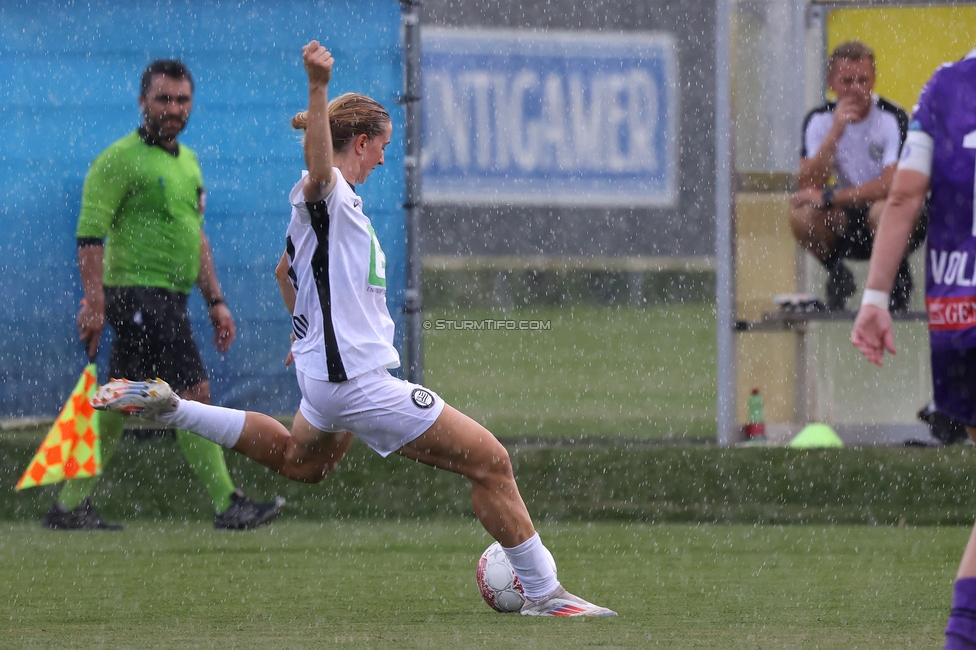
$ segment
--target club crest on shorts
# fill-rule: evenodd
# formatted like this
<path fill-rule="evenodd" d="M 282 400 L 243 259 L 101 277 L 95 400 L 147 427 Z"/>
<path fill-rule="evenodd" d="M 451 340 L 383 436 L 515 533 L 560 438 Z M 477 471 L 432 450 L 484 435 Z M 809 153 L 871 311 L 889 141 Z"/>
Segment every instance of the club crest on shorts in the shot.
<path fill-rule="evenodd" d="M 423 388 L 415 388 L 411 393 L 411 399 L 416 406 L 421 409 L 429 409 L 434 405 L 435 401 L 434 395 L 429 391 Z"/>

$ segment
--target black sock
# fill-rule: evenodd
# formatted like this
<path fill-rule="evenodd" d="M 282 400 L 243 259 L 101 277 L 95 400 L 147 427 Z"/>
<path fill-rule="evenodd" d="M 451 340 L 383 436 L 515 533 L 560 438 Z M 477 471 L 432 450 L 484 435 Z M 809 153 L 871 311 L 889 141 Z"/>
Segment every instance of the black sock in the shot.
<path fill-rule="evenodd" d="M 828 254 L 821 262 L 821 263 L 828 272 L 836 272 L 842 265 L 842 261 L 843 259 L 836 248 Z"/>

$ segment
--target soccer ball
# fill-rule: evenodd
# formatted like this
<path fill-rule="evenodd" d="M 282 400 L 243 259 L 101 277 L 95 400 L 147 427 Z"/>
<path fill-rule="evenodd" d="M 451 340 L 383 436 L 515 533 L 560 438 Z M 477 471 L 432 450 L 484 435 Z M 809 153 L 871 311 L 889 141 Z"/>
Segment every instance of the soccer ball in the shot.
<path fill-rule="evenodd" d="M 494 542 L 482 554 L 477 565 L 476 576 L 478 586 L 483 598 L 488 605 L 499 612 L 508 613 L 519 611 L 525 600 L 522 586 L 501 546 L 498 542 Z"/>
<path fill-rule="evenodd" d="M 485 602 L 496 611 L 504 613 L 518 612 L 526 600 L 524 595 L 523 588 L 510 563 L 504 551 L 498 542 L 494 542 L 482 554 L 477 565 L 476 576 L 478 587 Z M 543 547 L 552 567 L 555 573 L 555 563 L 550 552 Z"/>

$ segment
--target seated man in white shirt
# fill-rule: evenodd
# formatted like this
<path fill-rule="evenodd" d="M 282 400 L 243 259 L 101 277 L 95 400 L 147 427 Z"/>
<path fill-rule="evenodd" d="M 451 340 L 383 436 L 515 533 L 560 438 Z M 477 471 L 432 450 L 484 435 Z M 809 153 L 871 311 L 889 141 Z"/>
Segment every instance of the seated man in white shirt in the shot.
<path fill-rule="evenodd" d="M 843 259 L 866 260 L 870 258 L 874 237 L 908 127 L 908 114 L 898 106 L 874 94 L 875 64 L 873 51 L 863 43 L 853 41 L 840 44 L 831 54 L 826 84 L 838 99 L 813 110 L 805 117 L 799 176 L 799 190 L 792 198 L 790 221 L 795 238 L 822 263 L 828 273 L 825 301 L 828 311 L 845 310 L 847 299 L 857 290 L 853 276 Z M 890 299 L 890 308 L 894 311 L 908 310 L 913 285 L 907 260 L 902 260 Z M 924 241 L 927 218 L 922 217 L 916 226 L 906 257 Z"/>

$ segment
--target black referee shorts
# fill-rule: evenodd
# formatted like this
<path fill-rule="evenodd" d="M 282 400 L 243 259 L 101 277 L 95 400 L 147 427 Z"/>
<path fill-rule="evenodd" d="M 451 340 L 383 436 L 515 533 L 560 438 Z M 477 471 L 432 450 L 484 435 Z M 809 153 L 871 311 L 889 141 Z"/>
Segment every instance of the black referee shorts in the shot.
<path fill-rule="evenodd" d="M 194 340 L 187 308 L 188 295 L 152 287 L 105 287 L 106 316 L 115 334 L 110 356 L 109 371 L 111 377 L 140 381 L 159 377 L 167 382 L 175 392 L 179 393 L 206 381 L 208 377 L 198 348 Z"/>

